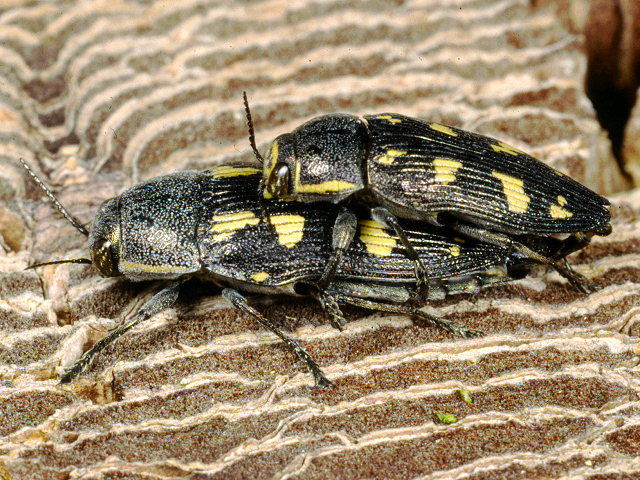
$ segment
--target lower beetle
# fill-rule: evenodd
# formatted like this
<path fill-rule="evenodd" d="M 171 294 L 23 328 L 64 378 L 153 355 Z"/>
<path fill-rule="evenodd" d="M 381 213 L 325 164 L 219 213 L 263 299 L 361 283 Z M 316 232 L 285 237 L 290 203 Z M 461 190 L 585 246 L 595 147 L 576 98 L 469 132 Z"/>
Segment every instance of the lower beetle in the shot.
<path fill-rule="evenodd" d="M 135 316 L 101 339 L 64 373 L 61 379 L 65 383 L 76 377 L 99 351 L 133 327 L 170 306 L 176 301 L 181 283 L 192 276 L 200 276 L 224 288 L 222 294 L 232 305 L 251 316 L 282 339 L 307 365 L 319 386 L 330 383 L 314 360 L 301 346 L 250 305 L 238 291 L 274 294 L 310 295 L 318 300 L 336 327 L 341 328 L 344 322 L 338 303 L 347 303 L 370 309 L 413 315 L 463 337 L 479 333 L 417 309 L 410 303 L 417 287 L 412 262 L 407 259 L 399 239 L 375 221 L 360 218 L 354 228 L 357 233 L 329 281 L 325 281 L 323 273 L 336 242 L 332 227 L 341 210 L 336 205 L 269 204 L 269 222 L 262 215 L 261 196 L 258 188 L 261 177 L 259 170 L 248 166 L 224 166 L 201 171 L 186 171 L 154 178 L 136 185 L 100 206 L 88 231 L 73 218 L 27 165 L 21 162 L 62 213 L 78 230 L 89 238 L 90 259 L 70 260 L 79 263 L 93 263 L 103 277 L 122 276 L 130 280 L 163 280 L 169 283 L 143 306 Z M 526 273 L 529 260 L 500 246 L 457 238 L 449 232 L 421 222 L 404 221 L 402 228 L 415 250 L 431 268 L 430 291 L 467 291 L 477 286 L 506 280 Z M 63 260 L 44 263 L 30 267 L 67 262 Z"/>
<path fill-rule="evenodd" d="M 572 270 L 564 259 L 567 255 L 586 246 L 593 235 L 608 235 L 611 231 L 609 201 L 558 171 L 504 142 L 437 123 L 423 121 L 392 113 L 358 116 L 346 114 L 332 114 L 317 117 L 274 140 L 264 161 L 256 148 L 248 105 L 245 94 L 245 106 L 249 123 L 251 145 L 257 158 L 263 163 L 264 196 L 281 200 L 307 202 L 325 201 L 337 203 L 345 200 L 374 207 L 372 212 L 376 220 L 394 229 L 415 262 L 418 277 L 428 275 L 428 270 L 412 252 L 395 217 L 427 221 L 435 225 L 447 225 L 468 236 L 510 248 L 543 263 L 548 263 L 580 290 L 588 294 L 594 287 L 585 278 Z"/>

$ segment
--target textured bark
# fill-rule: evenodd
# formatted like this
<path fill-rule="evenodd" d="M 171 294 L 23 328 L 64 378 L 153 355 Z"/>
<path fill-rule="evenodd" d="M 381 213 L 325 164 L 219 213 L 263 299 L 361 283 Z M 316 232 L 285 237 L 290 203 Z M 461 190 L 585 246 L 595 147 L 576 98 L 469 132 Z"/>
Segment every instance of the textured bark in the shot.
<path fill-rule="evenodd" d="M 567 31 L 551 6 L 534 8 L 524 1 L 316 2 L 269 0 L 231 4 L 202 1 L 162 2 L 6 2 L 0 13 L 0 466 L 1 479 L 320 478 L 640 478 L 639 334 L 640 320 L 640 191 L 628 191 L 584 91 L 585 39 Z M 314 115 L 337 111 L 368 113 L 391 111 L 441 122 L 496 137 L 538 157 L 612 199 L 613 233 L 569 258 L 573 266 L 603 288 L 589 296 L 580 295 L 553 271 L 540 269 L 525 280 L 449 298 L 428 308 L 487 334 L 467 341 L 415 325 L 406 317 L 350 309 L 345 332 L 335 331 L 313 301 L 279 298 L 258 307 L 306 346 L 336 386 L 318 390 L 302 364 L 272 335 L 232 309 L 208 285 L 191 281 L 175 306 L 118 340 L 97 357 L 90 371 L 68 386 L 57 384 L 60 372 L 123 317 L 131 316 L 158 287 L 100 278 L 92 266 L 64 265 L 24 271 L 29 262 L 87 256 L 85 239 L 55 213 L 17 163 L 19 156 L 28 160 L 55 186 L 62 202 L 86 223 L 101 202 L 140 180 L 171 171 L 251 159 L 242 104 L 242 90 L 248 91 L 260 147 Z M 454 413 L 458 422 L 444 426 L 437 413 Z M 470 391 L 474 403 L 463 403 L 458 390 Z"/>

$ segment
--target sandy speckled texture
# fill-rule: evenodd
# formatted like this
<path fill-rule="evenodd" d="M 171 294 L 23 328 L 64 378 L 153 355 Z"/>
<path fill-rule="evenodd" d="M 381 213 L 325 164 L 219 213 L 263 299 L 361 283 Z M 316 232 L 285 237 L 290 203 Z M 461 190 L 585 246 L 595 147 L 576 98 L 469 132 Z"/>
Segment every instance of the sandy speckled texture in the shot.
<path fill-rule="evenodd" d="M 0 479 L 341 478 L 523 479 L 536 478 L 640 479 L 640 344 L 640 191 L 628 189 L 584 91 L 585 42 L 547 2 L 471 0 L 366 1 L 142 2 L 3 2 L 0 16 Z M 519 282 L 445 299 L 428 307 L 459 323 L 487 332 L 483 337 L 463 341 L 400 316 L 345 308 L 349 322 L 344 332 L 333 330 L 319 307 L 307 300 L 251 298 L 257 307 L 305 345 L 336 385 L 327 391 L 315 388 L 303 365 L 269 333 L 229 307 L 211 286 L 191 280 L 176 305 L 110 345 L 79 380 L 61 387 L 58 374 L 122 318 L 133 315 L 158 287 L 100 278 L 90 265 L 62 265 L 24 271 L 30 262 L 86 256 L 85 239 L 54 213 L 16 161 L 23 156 L 54 186 L 63 204 L 87 223 L 101 202 L 139 181 L 164 172 L 251 160 L 241 94 L 249 92 L 259 147 L 315 115 L 336 111 L 357 113 L 400 112 L 497 137 L 542 159 L 612 199 L 613 233 L 569 258 L 573 266 L 603 288 L 588 297 L 577 292 L 555 273 L 544 269 Z M 455 413 L 458 422 L 444 426 L 437 413 Z M 473 404 L 462 402 L 460 389 L 471 392 Z"/>

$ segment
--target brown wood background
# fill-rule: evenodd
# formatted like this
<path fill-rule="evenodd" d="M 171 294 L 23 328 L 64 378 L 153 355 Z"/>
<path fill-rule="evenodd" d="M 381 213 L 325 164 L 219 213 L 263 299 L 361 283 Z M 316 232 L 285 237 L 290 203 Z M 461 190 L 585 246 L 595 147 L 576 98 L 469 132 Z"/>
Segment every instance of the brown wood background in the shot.
<path fill-rule="evenodd" d="M 640 479 L 640 373 L 638 365 L 640 320 L 640 190 L 629 190 L 585 92 L 586 48 L 582 31 L 590 2 L 527 2 L 523 0 L 297 1 L 292 0 L 143 2 L 113 1 L 0 3 L 0 479 L 428 478 L 439 479 L 551 478 Z M 191 283 L 175 306 L 111 345 L 81 379 L 66 387 L 58 384 L 58 374 L 124 316 L 131 315 L 155 290 L 152 284 L 134 285 L 97 276 L 93 267 L 67 265 L 23 271 L 30 262 L 87 255 L 83 237 L 56 215 L 16 162 L 22 156 L 44 174 L 71 211 L 88 223 L 99 203 L 141 180 L 164 172 L 250 159 L 241 95 L 244 88 L 249 94 L 260 147 L 314 115 L 337 111 L 360 113 L 395 111 L 495 136 L 529 152 L 612 199 L 613 232 L 569 259 L 575 267 L 603 288 L 590 296 L 580 295 L 555 273 L 542 269 L 523 281 L 437 302 L 430 307 L 457 322 L 486 331 L 486 336 L 466 341 L 413 325 L 409 318 L 350 309 L 345 333 L 335 331 L 312 301 L 288 299 L 259 303 L 261 309 L 306 346 L 336 385 L 330 390 L 315 389 L 303 365 L 269 333 L 233 310 L 205 284 Z M 458 423 L 443 425 L 435 414 L 455 413 Z M 472 393 L 472 405 L 459 399 L 460 388 Z"/>

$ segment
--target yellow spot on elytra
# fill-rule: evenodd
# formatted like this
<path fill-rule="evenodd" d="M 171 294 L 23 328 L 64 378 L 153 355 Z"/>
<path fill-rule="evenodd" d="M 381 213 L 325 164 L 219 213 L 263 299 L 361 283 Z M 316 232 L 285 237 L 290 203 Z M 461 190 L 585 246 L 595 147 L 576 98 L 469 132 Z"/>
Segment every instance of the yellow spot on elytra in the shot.
<path fill-rule="evenodd" d="M 493 171 L 492 174 L 502 182 L 504 194 L 508 203 L 509 210 L 515 213 L 524 213 L 527 209 L 530 199 L 525 193 L 522 180 L 499 172 Z"/>
<path fill-rule="evenodd" d="M 378 163 L 385 165 L 389 165 L 393 163 L 395 161 L 396 157 L 404 155 L 408 152 L 402 151 L 390 149 L 391 150 L 387 150 L 386 155 L 383 155 L 378 158 L 377 159 Z"/>
<path fill-rule="evenodd" d="M 268 278 L 269 274 L 267 272 L 261 271 L 263 272 L 258 272 L 253 274 L 251 278 L 256 282 L 258 283 L 262 283 L 263 282 Z"/>
<path fill-rule="evenodd" d="M 501 141 L 499 141 L 498 144 L 492 144 L 491 147 L 494 151 L 498 152 L 502 152 L 515 156 L 525 153 L 520 150 Z"/>
<path fill-rule="evenodd" d="M 400 119 L 395 118 L 390 115 L 380 115 L 375 117 L 375 118 L 378 119 L 386 120 L 395 125 L 396 124 L 398 124 L 402 122 L 402 120 Z"/>
<path fill-rule="evenodd" d="M 214 167 L 209 170 L 211 174 L 214 178 L 232 177 L 239 176 L 244 176 L 251 175 L 259 173 L 258 169 L 251 167 L 224 166 L 223 166 L 218 167 Z"/>
<path fill-rule="evenodd" d="M 462 244 L 466 243 L 466 239 L 459 237 L 454 237 L 454 241 L 456 241 L 458 243 L 462 243 Z"/>
<path fill-rule="evenodd" d="M 440 124 L 436 123 L 432 123 L 428 126 L 432 129 L 439 132 L 453 137 L 457 137 L 458 135 L 454 130 L 447 126 Z"/>
<path fill-rule="evenodd" d="M 460 255 L 460 247 L 456 245 L 453 245 L 449 247 L 449 251 L 450 250 L 452 256 L 456 257 Z"/>
<path fill-rule="evenodd" d="M 359 238 L 363 242 L 368 253 L 376 257 L 385 257 L 390 255 L 397 244 L 397 240 L 386 232 L 381 224 L 372 220 L 359 220 L 360 233 Z"/>
<path fill-rule="evenodd" d="M 230 237 L 243 228 L 248 225 L 257 225 L 260 221 L 252 211 L 242 211 L 234 213 L 218 215 L 214 215 L 212 218 L 212 225 L 210 230 L 213 235 L 211 240 L 218 241 Z"/>
<path fill-rule="evenodd" d="M 278 236 L 279 243 L 287 248 L 291 248 L 297 244 L 303 237 L 304 232 L 305 218 L 299 215 L 271 215 L 270 218 Z"/>
<path fill-rule="evenodd" d="M 557 198 L 558 205 L 550 205 L 550 216 L 555 219 L 564 219 L 569 218 L 573 216 L 572 212 L 562 207 L 568 203 L 565 197 L 560 194 Z"/>
<path fill-rule="evenodd" d="M 432 161 L 435 171 L 435 181 L 439 183 L 446 184 L 452 182 L 456 180 L 456 175 L 457 171 L 463 164 L 459 161 L 450 159 L 440 158 L 436 158 Z"/>

